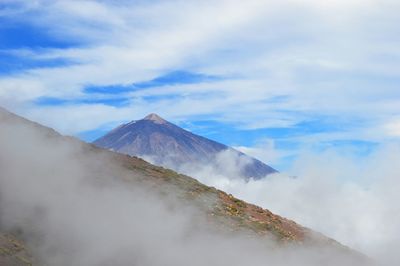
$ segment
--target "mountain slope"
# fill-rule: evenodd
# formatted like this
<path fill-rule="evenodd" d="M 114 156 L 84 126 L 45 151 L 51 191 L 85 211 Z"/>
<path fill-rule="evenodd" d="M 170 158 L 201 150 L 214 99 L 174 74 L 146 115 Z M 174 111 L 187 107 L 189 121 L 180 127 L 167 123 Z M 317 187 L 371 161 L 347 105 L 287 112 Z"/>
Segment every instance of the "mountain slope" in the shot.
<path fill-rule="evenodd" d="M 25 246 L 23 242 L 19 240 L 10 234 L 4 234 L 0 232 L 0 265 L 5 266 L 27 266 L 32 265 L 33 261 L 32 257 L 27 251 Z"/>
<path fill-rule="evenodd" d="M 118 177 L 126 181 L 134 183 L 138 181 L 157 185 L 153 189 L 163 192 L 169 192 L 170 186 L 174 187 L 175 196 L 186 201 L 189 205 L 195 203 L 196 207 L 200 207 L 194 202 L 199 201 L 201 209 L 206 211 L 207 215 L 222 218 L 232 228 L 245 228 L 250 229 L 258 234 L 273 234 L 277 239 L 286 240 L 302 241 L 306 239 L 311 239 L 311 231 L 299 225 L 294 222 L 273 214 L 269 211 L 247 203 L 212 187 L 209 187 L 188 176 L 180 174 L 165 168 L 153 165 L 139 158 L 121 154 L 99 148 L 93 145 L 84 143 L 76 139 L 62 136 L 55 131 L 0 109 L 0 123 L 3 125 L 7 123 L 18 125 L 32 129 L 41 136 L 45 136 L 50 141 L 56 141 L 72 147 L 78 146 L 85 153 L 84 156 L 101 156 L 106 158 L 110 165 L 105 167 L 112 169 L 116 167 L 121 167 L 128 171 L 125 175 Z M 103 169 L 103 171 L 113 171 L 108 169 Z M 217 202 L 210 200 L 217 199 Z M 210 201 L 205 200 L 208 197 Z"/>
<path fill-rule="evenodd" d="M 77 187 L 87 186 L 98 189 L 100 193 L 89 195 L 90 200 L 99 205 L 104 190 L 117 186 L 112 180 L 120 182 L 132 193 L 143 186 L 146 195 L 157 195 L 168 203 L 168 209 L 190 208 L 199 216 L 193 222 L 205 219 L 214 230 L 231 235 L 247 234 L 251 238 L 269 241 L 273 239 L 282 244 L 288 243 L 299 246 L 322 247 L 334 250 L 359 260 L 361 256 L 335 241 L 269 211 L 245 202 L 212 187 L 205 186 L 193 178 L 179 174 L 171 170 L 152 165 L 141 159 L 98 148 L 93 145 L 83 143 L 73 138 L 65 137 L 52 130 L 9 113 L 0 111 L 0 140 L 6 147 L 0 151 L 0 163 L 8 164 L 6 150 L 17 151 L 22 147 L 35 151 L 32 156 L 27 149 L 22 155 L 27 157 L 17 156 L 19 166 L 25 159 L 34 166 L 38 163 L 43 163 L 43 169 L 28 171 L 33 177 L 36 171 L 41 174 L 50 173 L 49 185 L 40 180 L 25 191 L 28 195 L 21 195 L 24 186 L 13 179 L 7 179 L 11 174 L 0 167 L 0 185 L 7 181 L 16 186 L 20 193 L 7 190 L 4 186 L 0 188 L 0 242 L 0 262 L 5 261 L 10 265 L 22 265 L 20 259 L 25 260 L 27 265 L 32 261 L 23 244 L 8 233 L 16 231 L 19 239 L 28 239 L 26 247 L 34 249 L 33 254 L 37 254 L 41 241 L 56 238 L 63 243 L 72 237 L 70 233 L 64 236 L 62 232 L 69 226 L 68 222 L 61 227 L 57 224 L 44 228 L 44 232 L 37 228 L 46 221 L 46 214 L 57 211 L 56 217 L 70 213 L 72 208 L 79 208 L 76 204 L 64 205 L 78 196 L 77 188 L 68 191 L 69 182 L 63 182 L 63 178 L 73 179 L 74 175 L 80 173 L 74 164 L 65 166 L 65 159 L 82 163 L 82 167 L 92 169 L 83 173 L 83 182 Z M 18 211 L 20 201 L 26 199 L 29 205 L 36 188 L 45 189 L 43 201 L 54 206 L 49 197 L 54 194 L 58 198 L 62 196 L 61 205 L 55 209 L 46 210 L 34 203 L 34 208 L 23 208 Z M 5 203 L 14 202 L 12 213 L 22 211 L 24 219 L 20 222 L 21 218 L 15 220 L 16 224 L 2 223 L 10 217 L 2 215 L 7 209 Z M 68 250 L 51 245 L 45 254 L 61 253 L 68 257 L 70 252 L 76 249 Z M 83 231 L 77 235 L 79 240 L 81 235 L 87 235 L 100 221 L 84 226 L 89 232 Z M 56 171 L 66 171 L 61 176 L 61 186 L 55 183 Z M 67 152 L 67 156 L 60 159 L 55 151 L 59 147 Z M 132 224 L 142 216 L 135 213 L 130 213 Z M 93 209 L 83 208 L 84 213 L 78 214 L 93 216 Z M 146 199 L 139 196 L 139 205 L 147 206 Z M 20 166 L 14 178 L 20 178 Z M 112 215 L 111 222 L 104 230 L 115 223 Z M 16 144 L 10 144 L 14 138 L 20 141 Z M 96 243 L 102 239 L 96 232 Z M 153 224 L 146 220 L 145 228 Z M 10 244 L 17 243 L 14 249 L 10 249 Z M 39 157 L 50 158 L 51 163 Z M 101 219 L 106 219 L 107 213 L 101 215 Z M 82 230 L 81 225 L 77 228 L 71 227 L 75 230 Z M 162 217 L 155 216 L 163 224 Z M 115 232 L 122 230 L 115 226 Z M 113 246 L 122 245 L 117 241 Z M 78 200 L 77 204 L 86 204 Z M 154 231 L 149 228 L 149 235 Z M 110 263 L 102 265 L 117 265 Z M 24 134 L 29 130 L 30 135 Z M 32 242 L 32 235 L 36 236 Z M 170 197 L 176 200 L 169 201 Z M 66 190 L 68 193 L 62 197 Z M 95 211 L 99 207 L 95 205 Z"/>
<path fill-rule="evenodd" d="M 150 114 L 143 119 L 124 124 L 116 128 L 97 140 L 93 142 L 96 146 L 122 153 L 134 156 L 149 158 L 157 165 L 164 165 L 178 171 L 183 164 L 194 164 L 199 165 L 212 164 L 216 161 L 219 154 L 226 152 L 238 162 L 238 164 L 243 165 L 239 174 L 246 179 L 251 178 L 259 179 L 276 172 L 276 170 L 258 160 L 220 143 L 208 139 L 194 134 L 179 127 L 163 119 L 155 114 Z"/>

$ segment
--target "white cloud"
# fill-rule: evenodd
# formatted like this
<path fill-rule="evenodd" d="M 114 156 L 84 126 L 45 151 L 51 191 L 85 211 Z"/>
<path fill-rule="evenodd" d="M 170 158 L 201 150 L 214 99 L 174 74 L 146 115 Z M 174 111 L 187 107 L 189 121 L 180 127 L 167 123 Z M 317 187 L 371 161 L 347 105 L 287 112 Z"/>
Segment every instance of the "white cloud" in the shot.
<path fill-rule="evenodd" d="M 116 121 L 124 121 L 124 118 L 129 110 L 123 109 L 117 109 L 117 108 L 100 104 L 92 105 L 80 105 L 57 107 L 45 107 L 28 109 L 26 117 L 32 120 L 37 121 L 45 125 L 53 128 L 68 135 L 73 135 L 79 132 L 90 130 L 104 124 Z"/>
<path fill-rule="evenodd" d="M 357 132 L 380 134 L 376 126 L 385 122 L 387 117 L 400 112 L 398 105 L 393 103 L 393 99 L 399 97 L 397 86 L 392 85 L 399 76 L 400 62 L 398 48 L 399 5 L 390 0 L 380 1 L 270 1 L 212 1 L 208 2 L 188 1 L 149 2 L 37 1 L 35 5 L 22 6 L 20 12 L 30 11 L 16 18 L 38 25 L 60 40 L 81 41 L 83 45 L 71 48 L 33 50 L 30 58 L 62 58 L 78 63 L 74 65 L 28 70 L 21 75 L 3 76 L 0 80 L 0 102 L 14 102 L 7 106 L 30 114 L 32 106 L 26 103 L 39 96 L 48 96 L 66 98 L 80 98 L 83 86 L 98 85 L 128 84 L 148 80 L 173 70 L 179 69 L 223 76 L 226 80 L 199 84 L 169 86 L 136 91 L 129 95 L 135 104 L 128 108 L 135 110 L 143 109 L 143 113 L 158 110 L 162 115 L 170 118 L 194 115 L 205 115 L 249 129 L 278 126 L 287 128 L 316 115 L 333 115 L 347 117 L 364 123 Z M 82 118 L 91 120 L 93 107 L 82 108 L 82 104 L 68 107 L 73 112 L 64 112 L 67 120 L 60 122 L 54 117 L 50 123 L 59 129 L 74 127 L 61 124 L 67 121 L 75 121 L 75 112 L 81 112 Z M 121 111 L 110 108 L 105 120 L 131 120 L 138 111 L 127 111 L 120 107 Z M 168 95 L 174 93 L 182 96 L 179 101 L 167 99 L 156 102 L 140 98 L 146 96 Z M 273 103 L 270 99 L 280 95 L 287 95 L 283 101 Z M 33 10 L 41 15 L 30 15 Z M 65 107 L 55 107 L 51 110 L 57 110 Z M 200 96 L 207 93 L 207 99 Z M 89 124 L 95 127 L 99 122 Z"/>
<path fill-rule="evenodd" d="M 389 122 L 385 124 L 384 124 L 383 128 L 387 135 L 394 137 L 400 137 L 400 120 L 398 119 L 399 120 L 394 120 Z"/>
<path fill-rule="evenodd" d="M 278 149 L 275 147 L 275 143 L 273 139 L 264 139 L 259 141 L 256 145 L 250 147 L 246 146 L 235 146 L 234 148 L 261 161 L 273 166 L 275 164 L 277 164 L 283 159 L 281 158 L 293 154 L 293 151 L 291 152 Z"/>
<path fill-rule="evenodd" d="M 216 166 L 191 167 L 182 168 L 183 172 L 197 178 L 202 182 L 216 187 L 243 199 L 256 204 L 322 233 L 366 254 L 384 265 L 395 265 L 400 258 L 397 250 L 400 240 L 397 233 L 400 228 L 400 209 L 397 203 L 399 199 L 399 158 L 400 145 L 392 143 L 365 158 L 360 159 L 346 153 L 341 149 L 332 148 L 320 153 L 303 150 L 293 166 L 289 173 L 295 173 L 296 177 L 291 177 L 286 174 L 274 174 L 260 180 L 251 180 L 247 182 L 239 178 L 235 178 L 240 171 L 240 166 L 232 166 L 235 159 L 228 156 L 221 157 L 219 162 L 221 166 L 230 165 L 231 174 L 226 175 L 215 170 Z"/>

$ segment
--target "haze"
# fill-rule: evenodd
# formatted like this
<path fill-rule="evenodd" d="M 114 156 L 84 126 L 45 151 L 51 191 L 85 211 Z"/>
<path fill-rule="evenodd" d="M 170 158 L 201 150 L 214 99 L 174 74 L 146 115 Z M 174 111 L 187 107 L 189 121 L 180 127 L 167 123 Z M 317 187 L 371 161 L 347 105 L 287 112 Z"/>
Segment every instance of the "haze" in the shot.
<path fill-rule="evenodd" d="M 28 245 L 45 265 L 229 265 L 318 265 L 322 264 L 346 265 L 346 256 L 313 247 L 277 247 L 274 241 L 266 243 L 238 234 L 215 232 L 198 210 L 176 198 L 174 190 L 162 196 L 147 185 L 126 182 L 127 172 L 101 153 L 88 152 L 82 142 L 91 142 L 118 126 L 154 113 L 185 129 L 243 152 L 280 171 L 261 179 L 244 181 L 239 176 L 247 162 L 228 152 L 217 153 L 212 164 L 195 165 L 191 163 L 165 164 L 202 182 L 267 209 L 332 238 L 384 266 L 399 265 L 400 197 L 400 0 L 201 0 L 120 0 L 0 0 L 0 107 L 55 130 L 64 136 L 70 136 L 67 141 L 21 122 L 8 122 L 0 126 L 0 229 L 23 232 Z M 145 160 L 156 162 L 150 155 Z"/>

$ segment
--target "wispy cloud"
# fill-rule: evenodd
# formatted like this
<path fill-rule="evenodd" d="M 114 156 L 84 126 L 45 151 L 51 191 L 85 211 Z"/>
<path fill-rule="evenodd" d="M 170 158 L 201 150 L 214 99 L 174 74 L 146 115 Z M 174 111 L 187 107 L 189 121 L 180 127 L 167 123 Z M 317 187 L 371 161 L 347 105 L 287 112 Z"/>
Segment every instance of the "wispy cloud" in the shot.
<path fill-rule="evenodd" d="M 21 62 L 31 61 L 20 68 L 8 58 L 0 79 L 0 103 L 26 116 L 37 119 L 66 133 L 77 134 L 83 130 L 91 130 L 117 121 L 137 119 L 148 112 L 158 112 L 167 118 L 179 122 L 200 117 L 232 125 L 241 130 L 257 130 L 265 128 L 288 128 L 299 129 L 298 125 L 323 116 L 332 118 L 352 140 L 359 134 L 362 140 L 379 141 L 398 136 L 391 130 L 382 130 L 400 114 L 399 106 L 400 58 L 399 3 L 390 0 L 344 1 L 289 0 L 239 1 L 121 1 L 41 1 L 30 2 L 22 1 L 5 1 L 1 8 L 2 34 L 15 34 L 17 40 L 27 40 L 25 44 L 10 43 L 2 48 L 5 53 L 19 53 Z M 128 99 L 128 105 L 111 104 L 113 108 L 107 107 L 107 100 L 87 101 L 88 97 L 107 99 L 103 94 L 117 94 Z M 42 106 L 39 101 L 44 97 L 61 99 L 69 102 L 68 106 L 62 105 Z M 309 127 L 309 132 L 299 131 L 299 134 L 309 135 L 322 134 L 313 130 L 322 127 L 324 123 Z M 335 129 L 324 132 L 325 139 L 334 141 L 339 132 Z M 75 114 L 79 112 L 81 122 L 92 127 L 75 127 Z M 30 40 L 22 37 L 31 35 L 27 29 L 33 29 L 39 38 Z M 93 120 L 94 109 L 102 119 Z M 61 112 L 67 117 L 61 122 L 58 116 Z M 71 125 L 65 125 L 66 121 L 73 121 Z"/>

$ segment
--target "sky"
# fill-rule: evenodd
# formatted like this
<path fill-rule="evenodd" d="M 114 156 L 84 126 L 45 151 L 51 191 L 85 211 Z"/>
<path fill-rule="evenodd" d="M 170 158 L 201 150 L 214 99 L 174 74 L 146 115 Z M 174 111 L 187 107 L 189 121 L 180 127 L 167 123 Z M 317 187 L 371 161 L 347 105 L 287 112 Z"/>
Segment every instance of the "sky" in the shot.
<path fill-rule="evenodd" d="M 87 141 L 92 141 L 121 123 L 143 118 L 149 113 L 156 113 L 168 120 L 195 133 L 237 148 L 260 159 L 281 171 L 290 171 L 296 159 L 306 151 L 324 153 L 330 150 L 362 162 L 373 152 L 399 142 L 400 132 L 400 2 L 396 0 L 318 0 L 180 1 L 156 1 L 128 0 L 114 1 L 0 0 L 0 105 L 18 114 L 53 128 L 66 135 L 72 135 Z"/>

